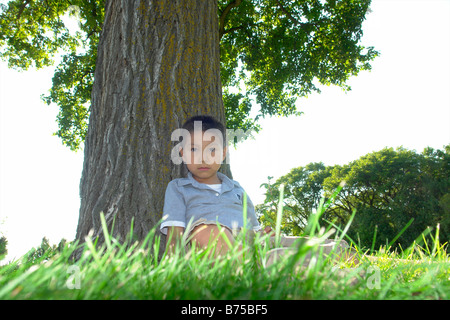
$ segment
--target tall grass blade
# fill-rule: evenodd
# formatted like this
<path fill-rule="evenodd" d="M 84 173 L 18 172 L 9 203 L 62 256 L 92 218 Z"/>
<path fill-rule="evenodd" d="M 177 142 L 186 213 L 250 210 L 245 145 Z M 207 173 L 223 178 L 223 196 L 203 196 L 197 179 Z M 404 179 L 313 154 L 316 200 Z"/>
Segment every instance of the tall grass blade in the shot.
<path fill-rule="evenodd" d="M 374 235 L 373 238 L 371 247 L 370 252 L 370 254 L 373 254 L 376 240 L 377 233 L 378 227 L 378 225 L 375 225 Z"/>
<path fill-rule="evenodd" d="M 105 219 L 103 211 L 102 213 L 101 211 L 100 216 L 101 224 L 105 240 L 106 245 L 108 249 L 111 249 L 111 240 L 108 229 L 107 228 L 106 220 Z"/>
<path fill-rule="evenodd" d="M 432 256 L 434 257 L 436 254 L 436 250 L 438 250 L 440 246 L 439 245 L 439 238 L 440 224 L 437 224 L 436 228 L 436 232 L 435 237 L 433 240 L 433 245 Z"/>
<path fill-rule="evenodd" d="M 305 234 L 310 236 L 313 237 L 320 229 L 320 220 L 321 216 L 325 213 L 328 208 L 335 200 L 339 192 L 341 191 L 345 184 L 343 181 L 336 189 L 329 199 L 325 202 L 325 198 L 322 198 L 319 203 L 319 205 L 316 211 L 316 213 L 311 213 L 308 219 L 307 225 L 305 228 Z"/>
<path fill-rule="evenodd" d="M 242 240 L 244 248 L 246 245 L 246 239 L 247 239 L 246 235 L 248 230 L 247 229 L 247 216 L 248 218 L 247 211 L 247 201 L 248 203 L 247 196 L 247 195 L 244 191 L 243 198 L 243 235 L 244 235 Z M 227 241 L 229 239 L 224 235 L 226 234 L 222 234 L 224 239 L 226 238 L 227 244 L 230 241 Z"/>
<path fill-rule="evenodd" d="M 422 243 L 422 239 L 425 239 L 426 236 L 431 233 L 432 229 L 428 227 L 427 229 L 420 234 L 406 250 L 407 255 L 411 254 L 415 249 L 416 247 Z"/>
<path fill-rule="evenodd" d="M 395 242 L 406 230 L 412 223 L 414 220 L 414 218 L 411 218 L 409 221 L 397 235 L 392 239 L 388 245 L 388 249 L 389 247 L 390 249 Z"/>
<path fill-rule="evenodd" d="M 276 247 L 280 247 L 281 235 L 281 224 L 283 211 L 284 195 L 284 184 L 281 184 L 279 190 L 280 194 L 278 206 L 277 211 L 276 223 L 275 228 L 275 239 Z"/>
<path fill-rule="evenodd" d="M 247 231 L 247 195 L 244 191 L 243 198 L 243 230 L 246 231 Z"/>
<path fill-rule="evenodd" d="M 342 232 L 340 237 L 339 240 L 342 240 L 347 233 L 356 214 L 356 209 L 353 209 L 352 214 L 343 231 Z"/>

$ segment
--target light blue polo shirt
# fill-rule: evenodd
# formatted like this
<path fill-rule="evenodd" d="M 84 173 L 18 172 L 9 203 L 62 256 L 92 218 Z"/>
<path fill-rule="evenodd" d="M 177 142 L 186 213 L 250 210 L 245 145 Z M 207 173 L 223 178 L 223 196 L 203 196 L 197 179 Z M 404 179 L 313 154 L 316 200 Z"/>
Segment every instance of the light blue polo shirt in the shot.
<path fill-rule="evenodd" d="M 207 185 L 196 181 L 189 172 L 187 178 L 181 178 L 172 180 L 168 185 L 166 190 L 163 214 L 163 221 L 161 225 L 161 232 L 166 235 L 168 226 L 187 227 L 190 221 L 193 223 L 201 219 L 208 221 L 213 221 L 225 226 L 232 230 L 244 227 L 243 218 L 243 204 L 244 190 L 237 181 L 232 180 L 220 172 L 217 173 L 218 177 L 222 182 L 221 192 L 217 192 Z M 250 229 L 258 230 L 260 227 L 256 217 L 254 206 L 249 197 L 247 195 L 247 227 Z"/>

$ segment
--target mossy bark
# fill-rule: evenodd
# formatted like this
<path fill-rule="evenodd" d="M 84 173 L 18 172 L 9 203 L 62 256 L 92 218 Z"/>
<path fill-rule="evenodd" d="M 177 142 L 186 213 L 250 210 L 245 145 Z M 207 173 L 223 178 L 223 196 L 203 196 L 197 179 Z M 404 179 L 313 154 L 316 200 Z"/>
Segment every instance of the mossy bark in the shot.
<path fill-rule="evenodd" d="M 106 3 L 104 24 L 99 45 L 88 132 L 85 144 L 85 158 L 80 188 L 81 204 L 76 239 L 82 241 L 92 228 L 94 237 L 102 238 L 100 212 L 104 213 L 108 227 L 111 229 L 114 221 L 113 237 L 125 239 L 134 220 L 134 236 L 139 239 L 145 236 L 161 219 L 166 185 L 170 180 L 183 176 L 185 168 L 171 162 L 171 151 L 175 143 L 171 141 L 171 133 L 189 117 L 199 114 L 209 114 L 225 122 L 220 76 L 219 53 L 219 29 L 216 0 L 183 0 L 121 1 L 111 0 Z"/>

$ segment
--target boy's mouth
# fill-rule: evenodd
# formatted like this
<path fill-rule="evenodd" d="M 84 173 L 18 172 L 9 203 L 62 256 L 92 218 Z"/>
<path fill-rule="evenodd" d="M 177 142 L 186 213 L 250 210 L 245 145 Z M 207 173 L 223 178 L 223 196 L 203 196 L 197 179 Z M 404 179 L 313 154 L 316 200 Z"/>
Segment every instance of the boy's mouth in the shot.
<path fill-rule="evenodd" d="M 202 171 L 206 171 L 211 169 L 207 167 L 201 167 L 199 168 L 198 169 L 198 170 Z"/>

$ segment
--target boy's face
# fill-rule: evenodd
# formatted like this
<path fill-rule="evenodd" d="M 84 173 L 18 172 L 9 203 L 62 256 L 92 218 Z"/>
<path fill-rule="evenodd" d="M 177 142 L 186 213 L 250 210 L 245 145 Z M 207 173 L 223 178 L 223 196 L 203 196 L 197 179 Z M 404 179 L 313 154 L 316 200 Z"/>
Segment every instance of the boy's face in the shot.
<path fill-rule="evenodd" d="M 193 132 L 190 134 L 191 138 L 180 151 L 182 158 L 188 169 L 196 180 L 202 183 L 206 183 L 210 184 L 219 183 L 217 176 L 217 172 L 226 156 L 226 147 L 223 147 L 223 141 L 214 135 L 206 135 L 202 131 L 202 137 L 199 136 L 195 137 Z"/>

